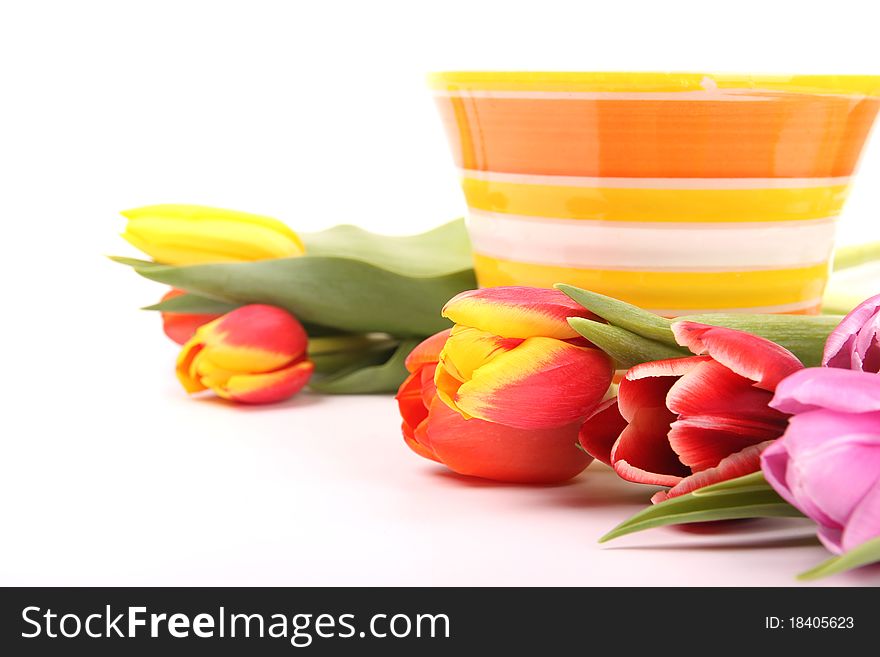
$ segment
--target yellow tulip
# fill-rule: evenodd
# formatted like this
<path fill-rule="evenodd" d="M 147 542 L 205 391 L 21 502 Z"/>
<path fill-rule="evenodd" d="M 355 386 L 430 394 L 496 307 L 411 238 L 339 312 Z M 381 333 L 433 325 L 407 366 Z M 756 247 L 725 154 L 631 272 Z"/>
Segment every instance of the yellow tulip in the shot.
<path fill-rule="evenodd" d="M 268 217 L 241 212 L 201 206 L 168 204 L 148 206 L 122 212 L 128 223 L 122 237 L 161 264 L 180 265 L 223 262 L 252 261 L 297 256 L 304 254 L 304 246 L 295 232 L 278 220 Z"/>

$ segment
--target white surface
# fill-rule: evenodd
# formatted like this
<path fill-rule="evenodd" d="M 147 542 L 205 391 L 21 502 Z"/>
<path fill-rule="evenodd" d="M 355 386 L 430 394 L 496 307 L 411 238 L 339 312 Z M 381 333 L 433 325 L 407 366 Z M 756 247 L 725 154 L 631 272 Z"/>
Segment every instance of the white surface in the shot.
<path fill-rule="evenodd" d="M 162 290 L 101 258 L 106 253 L 132 254 L 117 237 L 120 209 L 158 202 L 202 203 L 271 214 L 304 231 L 344 221 L 399 234 L 426 229 L 462 212 L 463 205 L 439 121 L 422 81 L 425 71 L 444 68 L 619 69 L 827 72 L 880 72 L 873 3 L 614 3 L 488 3 L 98 2 L 4 3 L 0 12 L 0 196 L 3 284 L 0 480 L 0 584 L 663 584 L 791 584 L 794 573 L 826 557 L 802 526 L 782 545 L 768 543 L 766 522 L 723 537 L 661 529 L 599 548 L 594 539 L 647 501 L 648 492 L 592 468 L 571 486 L 535 489 L 466 482 L 409 453 L 398 436 L 396 411 L 390 398 L 298 398 L 286 406 L 249 410 L 185 399 L 171 373 L 176 348 L 159 333 L 158 319 L 136 309 L 159 298 Z M 880 144 L 874 137 L 841 224 L 845 241 L 880 235 Z M 827 584 L 879 584 L 877 570 L 828 580 Z M 747 547 L 718 547 L 731 540 Z"/>

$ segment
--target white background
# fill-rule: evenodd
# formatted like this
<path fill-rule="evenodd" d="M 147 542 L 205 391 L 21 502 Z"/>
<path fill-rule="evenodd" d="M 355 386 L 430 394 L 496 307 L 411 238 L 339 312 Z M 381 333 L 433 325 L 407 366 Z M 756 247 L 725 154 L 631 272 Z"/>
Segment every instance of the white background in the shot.
<path fill-rule="evenodd" d="M 784 541 L 773 540 L 769 523 L 751 523 L 726 536 L 659 529 L 600 549 L 594 539 L 645 503 L 651 491 L 619 482 L 595 465 L 571 485 L 536 489 L 488 484 L 455 477 L 407 452 L 399 436 L 396 409 L 389 397 L 338 398 L 300 397 L 285 405 L 248 410 L 185 398 L 171 374 L 176 348 L 160 334 L 158 318 L 136 309 L 159 298 L 162 289 L 103 259 L 103 254 L 134 254 L 119 238 L 121 209 L 160 202 L 200 203 L 270 214 L 303 231 L 347 221 L 394 234 L 423 231 L 464 211 L 443 134 L 424 84 L 425 72 L 441 69 L 677 70 L 722 72 L 879 73 L 876 2 L 456 2 L 82 1 L 0 4 L 0 270 L 3 286 L 0 439 L 0 584 L 790 584 L 792 575 L 827 556 L 804 525 L 785 524 Z M 870 144 L 841 227 L 844 242 L 880 236 L 880 143 Z M 868 570 L 827 583 L 880 583 L 880 570 Z"/>

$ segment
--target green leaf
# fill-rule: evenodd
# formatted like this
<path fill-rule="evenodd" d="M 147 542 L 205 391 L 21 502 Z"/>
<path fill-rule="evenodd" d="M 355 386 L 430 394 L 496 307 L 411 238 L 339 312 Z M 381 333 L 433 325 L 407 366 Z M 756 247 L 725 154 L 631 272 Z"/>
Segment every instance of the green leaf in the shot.
<path fill-rule="evenodd" d="M 109 259 L 114 262 L 136 268 L 144 268 L 154 266 L 163 266 L 151 261 L 139 259 L 120 256 L 108 256 Z"/>
<path fill-rule="evenodd" d="M 117 262 L 131 266 L 144 277 L 197 295 L 234 305 L 264 303 L 284 308 L 304 322 L 355 333 L 382 332 L 400 336 L 427 336 L 448 327 L 450 323 L 439 315 L 446 300 L 462 291 L 476 287 L 467 235 L 461 219 L 420 235 L 397 237 L 375 235 L 352 226 L 341 226 L 306 236 L 307 256 L 251 262 L 217 263 L 186 266 L 171 266 L 128 258 L 111 258 Z"/>
<path fill-rule="evenodd" d="M 384 332 L 400 336 L 427 336 L 446 328 L 451 324 L 439 314 L 447 299 L 463 291 L 477 286 L 471 269 L 432 277 L 407 276 L 357 260 L 337 257 L 305 256 L 300 257 L 241 263 L 220 263 L 177 267 L 160 265 L 136 266 L 135 271 L 146 278 L 203 296 L 225 301 L 231 304 L 266 303 L 286 309 L 302 321 L 353 332 Z"/>
<path fill-rule="evenodd" d="M 312 381 L 309 386 L 314 391 L 331 394 L 366 394 L 395 392 L 408 374 L 404 365 L 406 357 L 419 342 L 418 340 L 404 340 L 389 356 L 388 352 L 372 354 L 364 360 L 325 377 Z"/>
<path fill-rule="evenodd" d="M 880 561 L 880 536 L 862 544 L 844 554 L 830 558 L 812 569 L 798 575 L 798 579 L 805 580 L 814 580 Z"/>
<path fill-rule="evenodd" d="M 683 357 L 692 354 L 682 347 L 673 348 L 667 344 L 646 338 L 620 327 L 601 323 L 578 317 L 573 317 L 568 319 L 569 324 L 582 336 L 594 344 L 616 361 L 618 368 L 626 369 L 643 362 Z"/>
<path fill-rule="evenodd" d="M 143 308 L 143 310 L 195 314 L 224 314 L 240 306 L 206 297 L 202 297 L 194 294 L 182 294 Z"/>
<path fill-rule="evenodd" d="M 814 316 L 792 315 L 716 313 L 678 317 L 672 322 L 683 321 L 691 321 L 739 330 L 768 339 L 788 349 L 807 367 L 820 366 L 824 347 L 828 336 L 843 318 L 835 315 L 820 315 Z"/>
<path fill-rule="evenodd" d="M 175 312 L 195 314 L 224 314 L 241 306 L 243 304 L 234 304 L 192 294 L 185 294 L 142 308 L 144 310 L 166 312 Z M 301 322 L 310 338 L 317 338 L 325 336 L 334 336 L 349 335 L 339 330 L 307 322 Z"/>
<path fill-rule="evenodd" d="M 408 236 L 388 236 L 375 234 L 351 225 L 340 225 L 321 232 L 301 235 L 308 256 L 338 257 L 359 260 L 406 276 L 435 276 L 472 269 L 471 247 L 463 219 L 457 219 L 425 233 Z"/>
<path fill-rule="evenodd" d="M 782 499 L 764 479 L 762 473 L 758 472 L 702 488 L 691 493 L 670 499 L 644 509 L 619 525 L 600 539 L 600 543 L 628 534 L 660 526 L 696 522 L 759 517 L 801 517 L 801 513 Z"/>
<path fill-rule="evenodd" d="M 611 324 L 622 328 L 646 338 L 666 344 L 674 347 L 678 346 L 671 331 L 671 320 L 662 317 L 644 310 L 636 306 L 610 297 L 565 284 L 556 284 L 555 288 L 560 290 L 580 305 Z"/>

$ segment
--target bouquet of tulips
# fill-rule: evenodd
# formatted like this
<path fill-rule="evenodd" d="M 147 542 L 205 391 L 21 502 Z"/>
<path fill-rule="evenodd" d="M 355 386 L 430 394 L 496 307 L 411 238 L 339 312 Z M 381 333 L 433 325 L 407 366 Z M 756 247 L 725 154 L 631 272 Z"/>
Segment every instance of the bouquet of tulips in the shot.
<path fill-rule="evenodd" d="M 444 307 L 444 314 L 456 322 L 455 328 L 425 340 L 406 361 L 411 374 L 398 393 L 405 440 L 413 450 L 460 473 L 505 481 L 550 483 L 574 477 L 596 458 L 629 482 L 664 487 L 650 498 L 654 505 L 613 529 L 603 540 L 662 525 L 715 520 L 806 515 L 817 523 L 819 539 L 837 556 L 802 576 L 817 577 L 880 560 L 880 295 L 868 299 L 845 317 L 714 315 L 669 320 L 607 297 L 561 284 L 558 289 L 496 288 L 461 293 Z M 607 388 L 617 367 L 625 370 L 617 386 Z"/>
<path fill-rule="evenodd" d="M 116 259 L 145 277 L 173 287 L 153 309 L 162 312 L 167 335 L 184 345 L 177 364 L 177 376 L 188 393 L 207 391 L 240 403 L 266 403 L 288 398 L 308 384 L 315 392 L 396 392 L 404 440 L 414 452 L 462 474 L 509 482 L 550 483 L 570 479 L 598 459 L 627 481 L 659 487 L 649 506 L 601 539 L 668 524 L 774 516 L 807 516 L 817 524 L 819 538 L 836 556 L 803 576 L 817 577 L 880 560 L 880 295 L 865 300 L 844 317 L 716 314 L 667 319 L 607 296 L 561 284 L 554 289 L 519 287 L 476 289 L 461 221 L 413 238 L 384 238 L 347 225 L 300 237 L 276 219 L 194 206 L 154 206 L 127 213 L 126 239 L 154 260 Z"/>

